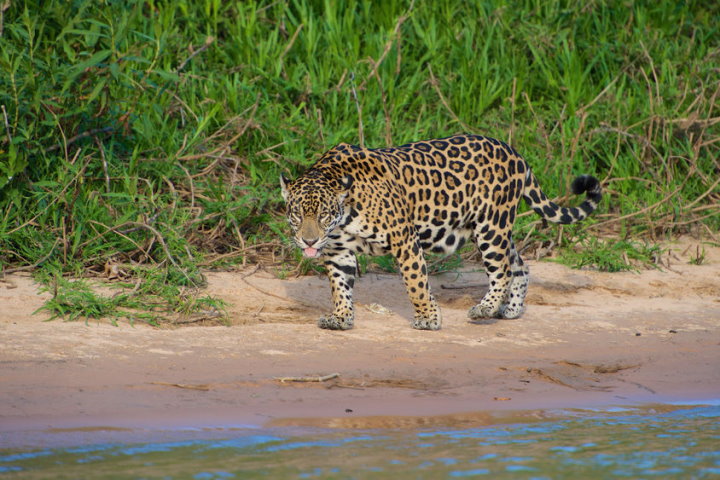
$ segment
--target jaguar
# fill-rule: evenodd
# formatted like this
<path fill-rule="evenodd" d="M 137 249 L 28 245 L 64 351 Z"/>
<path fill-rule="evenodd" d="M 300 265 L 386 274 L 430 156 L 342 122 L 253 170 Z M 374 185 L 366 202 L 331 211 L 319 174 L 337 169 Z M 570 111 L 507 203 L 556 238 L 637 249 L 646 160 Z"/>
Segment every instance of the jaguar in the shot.
<path fill-rule="evenodd" d="M 357 270 L 357 254 L 394 256 L 414 310 L 413 328 L 438 331 L 442 323 L 440 309 L 430 289 L 425 252 L 451 254 L 471 238 L 479 252 L 489 281 L 489 289 L 480 302 L 468 311 L 470 319 L 500 318 L 513 319 L 521 316 L 528 287 L 528 268 L 518 253 L 512 238 L 512 231 L 521 197 L 541 217 L 552 223 L 569 224 L 583 220 L 596 209 L 602 197 L 600 182 L 591 175 L 580 175 L 572 181 L 571 190 L 576 195 L 586 194 L 578 207 L 561 207 L 547 197 L 525 159 L 512 147 L 501 141 L 480 135 L 456 135 L 451 137 L 416 142 L 389 148 L 367 148 L 341 143 L 325 153 L 303 174 L 292 182 L 281 173 L 280 184 L 294 241 L 306 257 L 321 259 L 327 271 L 334 306 L 333 311 L 318 320 L 318 327 L 344 331 L 354 327 L 353 289 Z"/>

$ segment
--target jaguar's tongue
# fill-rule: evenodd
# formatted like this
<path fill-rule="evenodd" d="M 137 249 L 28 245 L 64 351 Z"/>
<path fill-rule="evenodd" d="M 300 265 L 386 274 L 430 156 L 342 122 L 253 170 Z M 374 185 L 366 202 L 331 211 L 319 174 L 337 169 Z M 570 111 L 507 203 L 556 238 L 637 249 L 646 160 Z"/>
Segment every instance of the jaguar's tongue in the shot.
<path fill-rule="evenodd" d="M 318 256 L 319 251 L 315 248 L 311 247 L 308 247 L 303 250 L 304 255 L 309 258 L 314 258 Z"/>

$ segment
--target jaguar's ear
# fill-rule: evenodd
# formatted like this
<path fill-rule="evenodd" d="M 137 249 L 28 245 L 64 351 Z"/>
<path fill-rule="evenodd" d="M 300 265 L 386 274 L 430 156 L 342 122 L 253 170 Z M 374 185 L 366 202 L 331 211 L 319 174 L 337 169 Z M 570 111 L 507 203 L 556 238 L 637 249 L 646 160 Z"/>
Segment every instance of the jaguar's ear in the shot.
<path fill-rule="evenodd" d="M 283 199 L 287 202 L 288 198 L 288 191 L 287 187 L 290 183 L 289 178 L 288 180 L 282 172 L 280 176 L 280 181 L 281 191 Z"/>
<path fill-rule="evenodd" d="M 341 190 L 338 196 L 340 202 L 342 203 L 350 192 L 351 189 L 354 182 L 354 178 L 350 175 L 345 175 L 339 179 L 339 183 L 341 188 Z"/>

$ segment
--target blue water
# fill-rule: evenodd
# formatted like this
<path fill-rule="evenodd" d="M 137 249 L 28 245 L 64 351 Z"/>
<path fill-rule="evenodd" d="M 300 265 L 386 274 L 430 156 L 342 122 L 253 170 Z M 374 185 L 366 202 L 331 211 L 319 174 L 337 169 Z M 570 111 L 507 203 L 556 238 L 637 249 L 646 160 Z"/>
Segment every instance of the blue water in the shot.
<path fill-rule="evenodd" d="M 189 479 L 200 480 L 223 479 L 336 479 L 399 479 L 478 478 L 507 479 L 696 478 L 720 478 L 720 405 L 686 407 L 564 412 L 552 420 L 529 421 L 525 423 L 464 428 L 347 430 L 309 429 L 302 430 L 272 429 L 235 431 L 224 438 L 159 441 L 148 443 L 105 443 L 50 449 L 0 450 L 0 478 L 96 478 Z"/>

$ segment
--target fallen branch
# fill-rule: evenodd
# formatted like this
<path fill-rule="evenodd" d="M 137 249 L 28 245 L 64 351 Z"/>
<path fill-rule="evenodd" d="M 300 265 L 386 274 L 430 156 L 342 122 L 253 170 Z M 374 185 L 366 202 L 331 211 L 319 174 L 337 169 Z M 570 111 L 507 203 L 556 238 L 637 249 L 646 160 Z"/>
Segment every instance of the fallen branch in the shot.
<path fill-rule="evenodd" d="M 292 382 L 305 382 L 312 383 L 312 382 L 321 383 L 333 379 L 337 378 L 341 375 L 338 373 L 334 373 L 323 376 L 317 377 L 276 377 L 273 379 L 281 383 Z"/>
<path fill-rule="evenodd" d="M 57 246 L 61 243 L 61 239 L 58 237 L 48 253 L 40 259 L 31 265 L 22 266 L 8 269 L 2 271 L 1 274 L 9 274 L 17 272 L 29 270 L 33 270 L 50 258 L 54 251 Z"/>
<path fill-rule="evenodd" d="M 162 386 L 176 387 L 177 388 L 194 390 L 205 391 L 210 391 L 210 386 L 206 384 L 197 384 L 199 385 L 187 384 L 174 383 L 164 382 L 150 382 L 150 384 Z"/>

